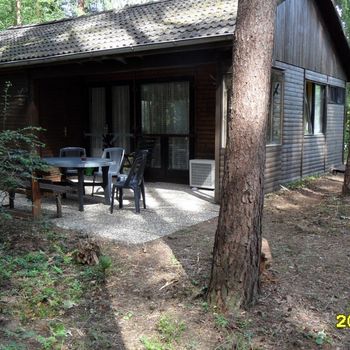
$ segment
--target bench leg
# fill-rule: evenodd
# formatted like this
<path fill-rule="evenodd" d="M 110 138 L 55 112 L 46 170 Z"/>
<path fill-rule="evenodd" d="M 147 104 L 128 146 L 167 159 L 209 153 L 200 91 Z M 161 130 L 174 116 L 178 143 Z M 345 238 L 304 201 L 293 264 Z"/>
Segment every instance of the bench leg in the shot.
<path fill-rule="evenodd" d="M 10 209 L 14 209 L 14 208 L 15 192 L 13 191 L 9 191 L 9 207 Z"/>
<path fill-rule="evenodd" d="M 57 218 L 61 218 L 62 216 L 62 207 L 61 198 L 61 194 L 56 194 L 55 196 L 57 211 Z"/>

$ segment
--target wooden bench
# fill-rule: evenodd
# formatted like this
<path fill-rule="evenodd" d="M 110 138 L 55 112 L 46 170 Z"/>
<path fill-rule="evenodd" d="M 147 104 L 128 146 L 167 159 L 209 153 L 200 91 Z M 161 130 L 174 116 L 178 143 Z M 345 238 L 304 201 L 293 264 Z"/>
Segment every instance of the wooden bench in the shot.
<path fill-rule="evenodd" d="M 31 182 L 27 184 L 23 187 L 9 192 L 9 205 L 10 209 L 14 209 L 15 193 L 24 193 L 31 199 L 32 203 L 32 214 L 35 219 L 41 215 L 41 197 L 44 196 L 50 195 L 55 197 L 56 205 L 56 214 L 57 218 L 62 217 L 62 205 L 61 201 L 62 195 L 72 190 L 71 186 L 70 186 L 65 183 L 53 182 L 49 180 L 45 180 L 37 179 L 33 178 Z"/>

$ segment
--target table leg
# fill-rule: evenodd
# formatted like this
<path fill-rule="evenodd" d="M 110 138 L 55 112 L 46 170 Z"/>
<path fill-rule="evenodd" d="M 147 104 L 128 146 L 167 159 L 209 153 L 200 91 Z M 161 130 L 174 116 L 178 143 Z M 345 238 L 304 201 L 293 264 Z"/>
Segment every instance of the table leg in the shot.
<path fill-rule="evenodd" d="M 84 168 L 79 168 L 77 169 L 78 173 L 78 193 L 79 207 L 79 211 L 84 211 L 83 194 L 84 196 Z"/>
<path fill-rule="evenodd" d="M 33 178 L 32 179 L 31 183 L 32 201 L 32 214 L 34 218 L 38 218 L 41 214 L 41 196 L 39 184 L 37 180 Z"/>
<path fill-rule="evenodd" d="M 102 178 L 103 182 L 102 186 L 104 190 L 105 204 L 110 205 L 111 189 L 111 185 L 112 177 L 110 173 L 109 175 L 109 166 L 103 166 L 102 169 Z"/>

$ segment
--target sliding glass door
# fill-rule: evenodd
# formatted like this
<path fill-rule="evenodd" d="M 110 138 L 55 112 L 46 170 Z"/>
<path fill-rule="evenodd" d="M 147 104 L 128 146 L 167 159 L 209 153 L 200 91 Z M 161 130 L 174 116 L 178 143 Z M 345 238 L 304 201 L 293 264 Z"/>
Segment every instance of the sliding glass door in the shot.
<path fill-rule="evenodd" d="M 131 125 L 130 112 L 130 90 L 129 85 L 117 85 L 119 86 L 96 87 L 90 88 L 90 111 L 89 126 L 90 130 L 87 135 L 90 139 L 90 155 L 100 157 L 104 148 L 109 147 L 123 147 L 127 153 L 131 151 L 133 141 L 133 136 L 130 130 Z"/>
<path fill-rule="evenodd" d="M 149 172 L 153 179 L 183 182 L 188 182 L 188 167 L 190 152 L 190 85 L 188 81 L 175 81 L 177 82 L 152 83 L 142 84 L 140 88 L 141 94 L 140 98 L 141 108 L 141 123 L 142 137 L 154 140 L 154 143 L 151 166 Z"/>

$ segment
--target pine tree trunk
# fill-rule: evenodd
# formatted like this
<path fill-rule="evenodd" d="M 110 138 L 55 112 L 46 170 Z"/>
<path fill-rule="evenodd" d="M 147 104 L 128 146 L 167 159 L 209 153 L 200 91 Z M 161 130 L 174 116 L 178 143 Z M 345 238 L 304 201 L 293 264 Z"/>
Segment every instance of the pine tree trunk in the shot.
<path fill-rule="evenodd" d="M 259 269 L 261 250 L 261 224 L 263 205 L 263 190 L 265 157 L 266 124 L 268 111 L 273 44 L 274 22 L 277 0 L 239 0 L 237 19 L 234 41 L 233 64 L 232 115 L 228 122 L 228 137 L 226 149 L 224 174 L 219 218 L 214 247 L 212 271 L 208 292 L 208 301 L 223 311 L 239 307 L 247 307 L 255 301 L 260 286 L 259 279 Z"/>
<path fill-rule="evenodd" d="M 15 0 L 15 25 L 22 25 L 21 7 L 21 0 Z"/>
<path fill-rule="evenodd" d="M 85 12 L 85 0 L 78 0 L 78 8 L 81 14 Z"/>
<path fill-rule="evenodd" d="M 348 149 L 348 153 L 347 160 L 344 177 L 344 181 L 342 189 L 342 194 L 346 196 L 350 195 L 350 152 L 349 148 L 350 146 L 350 142 L 349 140 Z"/>

